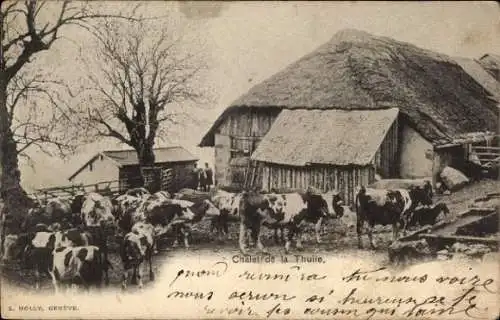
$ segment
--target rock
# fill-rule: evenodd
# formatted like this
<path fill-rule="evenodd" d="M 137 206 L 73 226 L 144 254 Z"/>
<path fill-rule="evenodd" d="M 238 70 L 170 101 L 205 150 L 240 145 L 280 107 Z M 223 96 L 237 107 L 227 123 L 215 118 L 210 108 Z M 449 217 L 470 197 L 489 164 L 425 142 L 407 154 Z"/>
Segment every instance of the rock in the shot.
<path fill-rule="evenodd" d="M 437 255 L 437 259 L 440 260 L 449 260 L 452 256 L 452 255 L 448 250 L 444 249 L 442 250 L 441 250 L 436 253 Z"/>
<path fill-rule="evenodd" d="M 466 244 L 458 242 L 454 243 L 450 249 L 451 252 L 455 253 L 453 258 L 456 258 L 455 255 L 462 256 L 466 256 L 470 258 L 476 259 L 480 259 L 481 258 L 486 254 L 491 253 L 492 249 L 486 245 L 482 244 Z"/>
<path fill-rule="evenodd" d="M 422 179 L 385 179 L 377 180 L 373 183 L 367 187 L 378 189 L 397 189 L 399 188 L 404 189 L 408 189 L 412 187 L 418 187 L 416 186 L 423 187 L 427 182 L 432 180 L 429 178 L 424 178 Z"/>
<path fill-rule="evenodd" d="M 447 189 L 451 191 L 455 191 L 461 188 L 467 184 L 468 182 L 469 184 L 469 179 L 461 172 L 451 167 L 448 166 L 444 168 L 440 174 L 440 177 L 443 183 L 447 188 Z"/>
<path fill-rule="evenodd" d="M 469 256 L 464 253 L 455 253 L 452 255 L 452 259 L 455 260 L 463 261 L 466 260 L 468 261 L 469 260 Z"/>
<path fill-rule="evenodd" d="M 483 262 L 492 263 L 498 263 L 499 259 L 499 253 L 497 252 L 490 252 L 483 255 L 482 260 Z"/>
<path fill-rule="evenodd" d="M 434 255 L 425 239 L 420 240 L 400 242 L 402 241 L 396 241 L 391 244 L 388 249 L 389 259 L 392 262 L 397 263 L 402 262 L 406 262 L 417 259 L 421 259 L 429 257 Z"/>

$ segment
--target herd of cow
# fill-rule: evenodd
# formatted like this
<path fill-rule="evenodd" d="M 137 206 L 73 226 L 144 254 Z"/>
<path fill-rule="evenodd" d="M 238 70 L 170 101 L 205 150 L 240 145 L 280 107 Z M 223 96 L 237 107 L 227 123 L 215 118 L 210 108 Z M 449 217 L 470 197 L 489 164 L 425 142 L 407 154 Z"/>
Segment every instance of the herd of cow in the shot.
<path fill-rule="evenodd" d="M 246 255 L 249 243 L 255 244 L 260 252 L 267 252 L 261 240 L 261 226 L 273 229 L 276 241 L 284 244 L 284 249 L 287 254 L 294 240 L 298 249 L 302 247 L 301 240 L 304 227 L 308 222 L 314 224 L 316 242 L 320 244 L 320 229 L 327 220 L 343 217 L 345 210 L 352 211 L 344 205 L 341 195 L 335 192 L 320 193 L 312 188 L 304 191 L 281 194 L 249 191 L 238 193 L 231 193 L 221 190 L 202 193 L 187 189 L 172 196 L 164 191 L 151 194 L 143 188 L 136 188 L 114 198 L 103 196 L 97 193 L 79 194 L 69 199 L 54 198 L 44 202 L 38 200 L 22 223 L 21 232 L 6 234 L 2 245 L 3 253 L 2 260 L 19 260 L 25 266 L 35 271 L 37 289 L 43 274 L 50 275 L 56 292 L 61 285 L 68 286 L 78 284 L 87 289 L 93 285 L 100 287 L 103 280 L 109 285 L 108 269 L 113 267 L 108 259 L 108 244 L 113 237 L 118 239 L 120 255 L 123 266 L 122 289 L 126 288 L 130 279 L 142 288 L 143 284 L 142 265 L 148 264 L 150 282 L 155 279 L 151 260 L 157 251 L 158 241 L 167 232 L 175 236 L 174 247 L 181 241 L 188 248 L 191 228 L 199 222 L 209 220 L 212 230 L 220 237 L 229 237 L 229 222 L 239 222 L 239 249 Z M 357 193 L 355 211 L 359 247 L 362 247 L 361 236 L 366 228 L 371 246 L 375 247 L 372 237 L 372 229 L 377 224 L 393 226 L 393 240 L 397 239 L 400 227 L 404 230 L 413 225 L 434 224 L 441 211 L 445 214 L 449 212 L 444 204 L 432 205 L 432 187 L 428 183 L 421 187 L 414 187 L 410 189 L 384 190 L 361 187 Z"/>

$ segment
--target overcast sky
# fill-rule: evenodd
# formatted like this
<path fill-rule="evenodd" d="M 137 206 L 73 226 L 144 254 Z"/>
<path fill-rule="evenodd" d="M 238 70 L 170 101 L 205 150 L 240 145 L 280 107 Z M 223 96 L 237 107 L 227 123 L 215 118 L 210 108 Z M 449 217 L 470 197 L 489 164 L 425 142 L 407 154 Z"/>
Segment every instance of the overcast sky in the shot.
<path fill-rule="evenodd" d="M 190 126 L 184 130 L 178 130 L 170 140 L 172 144 L 181 144 L 205 161 L 213 162 L 213 149 L 201 149 L 195 147 L 210 125 L 230 103 L 253 86 L 326 42 L 338 31 L 347 28 L 353 28 L 411 43 L 421 47 L 449 55 L 477 58 L 487 52 L 500 53 L 500 7 L 494 2 L 445 2 L 441 3 L 373 2 L 273 2 L 178 3 L 157 1 L 147 4 L 146 10 L 155 15 L 168 14 L 177 24 L 186 24 L 190 34 L 203 43 L 209 69 L 206 78 L 207 86 L 213 89 L 215 100 L 208 106 L 211 110 L 201 115 L 207 122 L 200 126 Z M 32 156 L 36 163 L 34 170 L 22 164 L 22 182 L 25 187 L 37 187 L 50 184 L 66 184 L 68 176 L 98 151 L 107 148 L 116 149 L 117 145 L 111 145 L 107 142 L 97 142 L 92 145 L 83 147 L 78 154 L 66 161 L 37 154 Z M 75 56 L 79 54 L 77 47 L 86 49 L 88 38 L 80 32 L 72 30 L 66 32 L 64 36 L 50 52 L 35 61 L 56 73 L 64 74 L 71 70 L 71 77 L 78 78 L 85 70 L 75 65 Z M 133 3 L 116 1 L 105 5 L 118 9 Z"/>

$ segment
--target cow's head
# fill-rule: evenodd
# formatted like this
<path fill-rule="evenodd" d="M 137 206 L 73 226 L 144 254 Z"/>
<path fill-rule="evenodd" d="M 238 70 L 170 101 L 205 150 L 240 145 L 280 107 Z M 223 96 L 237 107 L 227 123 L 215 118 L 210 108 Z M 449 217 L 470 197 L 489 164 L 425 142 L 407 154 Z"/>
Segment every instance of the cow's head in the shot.
<path fill-rule="evenodd" d="M 266 197 L 270 213 L 276 215 L 282 215 L 287 204 L 287 200 L 285 195 L 274 194 L 270 194 L 266 196 Z"/>
<path fill-rule="evenodd" d="M 322 196 L 326 202 L 326 203 L 328 207 L 328 216 L 336 218 L 338 218 L 342 217 L 344 212 L 344 208 L 342 207 L 344 203 L 342 195 L 338 192 L 334 191 L 330 191 L 328 192 L 323 194 Z"/>
<path fill-rule="evenodd" d="M 202 208 L 204 209 L 205 213 L 205 215 L 211 217 L 220 216 L 220 210 L 209 200 L 205 200 L 204 199 Z"/>
<path fill-rule="evenodd" d="M 410 196 L 413 202 L 414 200 L 415 204 L 417 204 L 421 203 L 422 204 L 428 206 L 432 205 L 432 186 L 429 190 L 429 187 L 423 186 L 425 187 L 415 186 L 414 186 L 409 189 Z"/>
<path fill-rule="evenodd" d="M 193 220 L 195 218 L 195 214 L 194 213 L 190 208 L 186 207 L 187 208 L 181 208 L 182 212 L 181 214 L 181 218 L 187 220 Z"/>
<path fill-rule="evenodd" d="M 445 203 L 438 203 L 435 207 L 435 209 L 439 211 L 439 212 L 444 214 L 445 216 L 449 214 L 450 212 L 449 208 L 448 207 Z"/>
<path fill-rule="evenodd" d="M 129 232 L 125 237 L 123 241 L 122 254 L 122 260 L 127 262 L 131 262 L 133 261 L 138 263 L 143 261 L 147 246 L 147 237 L 139 232 Z"/>
<path fill-rule="evenodd" d="M 22 250 L 20 249 L 18 244 L 19 236 L 15 234 L 9 234 L 5 237 L 3 246 L 4 252 L 3 251 L 2 261 L 8 261 L 12 259 L 14 259 L 19 255 Z"/>

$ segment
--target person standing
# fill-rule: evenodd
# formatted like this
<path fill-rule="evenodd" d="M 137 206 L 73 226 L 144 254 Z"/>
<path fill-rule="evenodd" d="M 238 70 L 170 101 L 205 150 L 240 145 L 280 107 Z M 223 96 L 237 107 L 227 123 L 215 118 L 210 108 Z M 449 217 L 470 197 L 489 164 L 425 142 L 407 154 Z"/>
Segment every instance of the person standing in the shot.
<path fill-rule="evenodd" d="M 213 170 L 210 168 L 208 163 L 205 163 L 205 168 L 206 184 L 206 191 L 210 191 L 212 185 L 214 184 L 213 179 Z"/>
<path fill-rule="evenodd" d="M 200 187 L 200 191 L 206 191 L 206 186 L 207 182 L 205 170 L 202 168 L 200 168 L 199 173 Z"/>
<path fill-rule="evenodd" d="M 195 163 L 193 170 L 191 174 L 191 184 L 190 188 L 194 190 L 197 190 L 198 188 L 200 174 L 196 164 Z"/>

